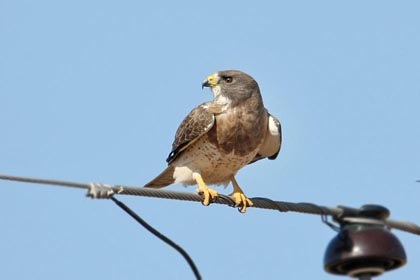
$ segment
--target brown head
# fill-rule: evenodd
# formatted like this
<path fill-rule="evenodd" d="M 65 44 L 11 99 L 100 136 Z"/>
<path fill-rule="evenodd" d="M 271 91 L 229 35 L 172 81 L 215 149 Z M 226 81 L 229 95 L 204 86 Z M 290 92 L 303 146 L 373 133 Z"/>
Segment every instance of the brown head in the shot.
<path fill-rule="evenodd" d="M 214 95 L 215 101 L 224 102 L 228 102 L 232 104 L 232 105 L 236 105 L 252 97 L 261 99 L 259 87 L 257 82 L 249 75 L 243 72 L 236 70 L 225 70 L 223 71 L 219 71 L 211 75 L 206 79 L 202 82 L 202 87 L 210 87 Z"/>

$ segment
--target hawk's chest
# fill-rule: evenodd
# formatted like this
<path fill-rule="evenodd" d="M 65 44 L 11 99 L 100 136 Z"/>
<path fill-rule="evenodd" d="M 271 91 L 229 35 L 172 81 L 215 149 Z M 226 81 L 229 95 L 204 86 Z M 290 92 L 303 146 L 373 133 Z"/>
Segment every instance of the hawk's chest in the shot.
<path fill-rule="evenodd" d="M 257 149 L 253 150 L 249 150 L 249 153 L 242 155 L 232 152 L 234 151 L 228 152 L 210 142 L 209 133 L 201 138 L 189 148 L 188 152 L 183 154 L 182 161 L 180 161 L 180 165 L 185 165 L 190 169 L 201 174 L 205 182 L 209 184 L 217 184 L 229 182 L 231 176 L 235 175 L 237 171 L 250 162 L 255 156 Z"/>
<path fill-rule="evenodd" d="M 232 154 L 240 156 L 245 156 L 251 154 L 255 154 L 263 139 L 266 132 L 266 117 L 264 112 L 254 111 L 240 110 L 240 108 L 233 108 L 221 114 L 216 115 L 215 124 L 208 134 L 209 142 L 219 149 L 223 153 Z"/>

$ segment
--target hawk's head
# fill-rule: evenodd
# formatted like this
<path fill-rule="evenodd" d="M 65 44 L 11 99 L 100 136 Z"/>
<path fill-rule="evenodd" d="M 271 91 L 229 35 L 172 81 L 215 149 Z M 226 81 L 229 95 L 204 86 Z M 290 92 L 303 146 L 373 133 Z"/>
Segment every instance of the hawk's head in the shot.
<path fill-rule="evenodd" d="M 216 101 L 226 99 L 231 102 L 238 103 L 249 98 L 253 96 L 260 96 L 260 91 L 257 83 L 252 77 L 247 74 L 237 70 L 226 70 L 224 71 L 219 71 L 211 75 L 202 83 L 202 87 L 210 87 L 214 95 Z"/>

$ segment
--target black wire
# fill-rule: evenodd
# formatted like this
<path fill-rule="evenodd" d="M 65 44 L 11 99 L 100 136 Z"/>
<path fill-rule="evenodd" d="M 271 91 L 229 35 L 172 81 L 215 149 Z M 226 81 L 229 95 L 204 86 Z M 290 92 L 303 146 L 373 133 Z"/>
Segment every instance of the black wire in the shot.
<path fill-rule="evenodd" d="M 197 280 L 201 280 L 202 278 L 199 271 L 191 257 L 188 254 L 185 250 L 170 239 L 161 233 L 150 225 L 133 211 L 127 206 L 123 203 L 114 197 L 109 198 L 114 202 L 122 209 L 139 223 L 150 232 L 170 246 L 180 253 L 185 259 L 189 265 L 193 272 Z"/>

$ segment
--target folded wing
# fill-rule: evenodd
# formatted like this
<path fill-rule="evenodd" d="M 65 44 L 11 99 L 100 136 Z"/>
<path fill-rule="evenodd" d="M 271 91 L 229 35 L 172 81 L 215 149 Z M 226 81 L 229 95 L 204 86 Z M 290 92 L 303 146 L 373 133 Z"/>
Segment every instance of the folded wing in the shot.
<path fill-rule="evenodd" d="M 273 160 L 277 157 L 280 151 L 282 140 L 281 125 L 278 119 L 272 115 L 269 114 L 268 123 L 268 130 L 264 140 L 257 154 L 253 160 L 249 164 L 253 163 L 259 160 L 266 158 Z"/>
<path fill-rule="evenodd" d="M 205 102 L 191 111 L 188 115 L 183 121 L 176 132 L 175 139 L 172 146 L 172 150 L 166 160 L 168 164 L 172 163 L 180 153 L 206 133 L 213 127 L 215 120 L 214 114 L 209 112 L 209 102 Z"/>

